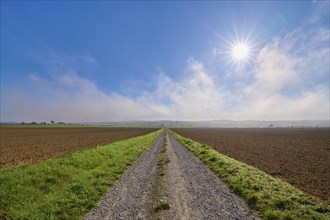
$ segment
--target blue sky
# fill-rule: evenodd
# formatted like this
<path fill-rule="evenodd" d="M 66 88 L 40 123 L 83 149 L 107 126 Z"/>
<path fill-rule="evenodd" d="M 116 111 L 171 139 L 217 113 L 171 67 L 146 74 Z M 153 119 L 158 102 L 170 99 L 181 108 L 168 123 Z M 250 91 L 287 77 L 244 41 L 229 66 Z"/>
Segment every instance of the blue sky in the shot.
<path fill-rule="evenodd" d="M 329 119 L 329 1 L 271 1 L 239 2 L 113 2 L 75 1 L 69 2 L 1 1 L 1 121 L 43 121 L 56 120 L 77 122 L 82 121 L 151 120 L 161 119 L 182 120 L 231 119 L 239 120 Z M 250 55 L 247 60 L 234 61 L 231 51 L 235 43 L 244 41 L 250 48 Z"/>

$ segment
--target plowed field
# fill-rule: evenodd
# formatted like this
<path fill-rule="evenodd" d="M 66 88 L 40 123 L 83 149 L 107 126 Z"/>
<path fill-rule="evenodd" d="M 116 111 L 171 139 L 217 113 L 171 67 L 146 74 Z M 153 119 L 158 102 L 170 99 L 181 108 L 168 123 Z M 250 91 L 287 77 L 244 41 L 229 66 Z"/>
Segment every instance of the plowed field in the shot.
<path fill-rule="evenodd" d="M 19 128 L 0 127 L 0 169 L 7 167 L 18 165 L 30 162 L 35 162 L 64 155 L 70 153 L 84 149 L 106 144 L 136 136 L 142 135 L 150 132 L 156 130 L 151 128 L 23 128 L 25 127 Z"/>
<path fill-rule="evenodd" d="M 280 128 L 258 129 L 231 129 L 191 128 L 183 129 L 171 129 L 181 135 L 192 139 L 198 142 L 208 144 L 221 153 L 228 156 L 258 168 L 267 173 L 285 180 L 303 191 L 327 201 L 330 202 L 330 137 L 329 128 Z"/>

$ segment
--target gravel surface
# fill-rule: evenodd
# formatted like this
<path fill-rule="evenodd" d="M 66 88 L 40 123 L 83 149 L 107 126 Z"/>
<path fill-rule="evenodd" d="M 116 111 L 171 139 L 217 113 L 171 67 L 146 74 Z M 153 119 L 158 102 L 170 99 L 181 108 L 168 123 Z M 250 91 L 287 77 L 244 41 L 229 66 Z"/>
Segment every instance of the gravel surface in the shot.
<path fill-rule="evenodd" d="M 136 163 L 127 170 L 125 176 L 120 180 L 116 184 L 101 201 L 98 207 L 94 208 L 84 219 L 167 219 L 171 220 L 178 219 L 250 219 L 258 219 L 241 199 L 230 191 L 230 189 L 197 158 L 189 151 L 176 141 L 170 133 L 166 131 L 167 143 L 165 147 L 163 140 L 165 131 L 157 138 L 151 146 L 139 159 Z M 159 176 L 160 153 L 163 148 L 166 148 L 166 154 L 170 162 L 162 165 L 165 169 L 163 174 Z M 168 208 L 155 211 L 155 206 L 159 199 L 159 193 L 170 207 Z"/>
<path fill-rule="evenodd" d="M 164 133 L 161 133 L 151 145 L 149 149 L 127 170 L 123 178 L 117 181 L 115 186 L 106 194 L 100 202 L 98 207 L 91 210 L 84 219 L 88 220 L 103 219 L 148 219 L 152 214 L 151 201 L 152 203 L 156 180 L 155 180 L 157 164 L 157 157 L 163 144 L 163 137 Z"/>
<path fill-rule="evenodd" d="M 167 151 L 171 162 L 168 165 L 168 184 L 167 188 L 168 198 L 171 209 L 162 212 L 164 212 L 165 219 L 250 219 L 248 220 L 257 219 L 241 198 L 231 192 L 230 190 L 215 174 L 194 155 L 180 144 L 168 131 L 167 133 L 168 144 L 167 147 Z"/>

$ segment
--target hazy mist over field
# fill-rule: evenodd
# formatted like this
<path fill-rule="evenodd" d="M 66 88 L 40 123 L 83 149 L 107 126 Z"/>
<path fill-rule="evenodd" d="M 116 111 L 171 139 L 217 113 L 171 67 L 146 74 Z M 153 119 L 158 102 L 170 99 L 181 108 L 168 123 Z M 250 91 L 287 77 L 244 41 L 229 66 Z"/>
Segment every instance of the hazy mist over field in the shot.
<path fill-rule="evenodd" d="M 1 122 L 42 121 L 94 122 L 133 120 L 217 120 L 222 119 L 245 120 L 300 120 L 329 119 L 329 59 L 329 1 L 253 2 L 2 2 L 1 7 Z"/>

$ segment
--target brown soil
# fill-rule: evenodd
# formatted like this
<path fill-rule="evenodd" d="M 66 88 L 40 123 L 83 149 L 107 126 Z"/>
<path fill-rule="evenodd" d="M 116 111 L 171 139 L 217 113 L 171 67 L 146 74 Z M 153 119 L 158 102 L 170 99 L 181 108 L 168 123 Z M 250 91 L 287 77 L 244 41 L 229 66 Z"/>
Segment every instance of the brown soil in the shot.
<path fill-rule="evenodd" d="M 155 130 L 151 128 L 26 128 L 0 127 L 0 169 L 31 162 L 36 162 L 60 156 L 84 149 L 103 145 L 128 138 L 145 134 Z"/>
<path fill-rule="evenodd" d="M 186 129 L 172 129 L 176 132 L 181 135 L 192 139 L 198 142 L 207 144 L 223 154 L 258 168 L 269 174 L 285 180 L 305 192 L 318 197 L 326 201 L 330 202 L 330 137 L 329 128 L 280 128 L 258 129 L 226 129 L 200 128 L 196 129 L 192 128 Z"/>

